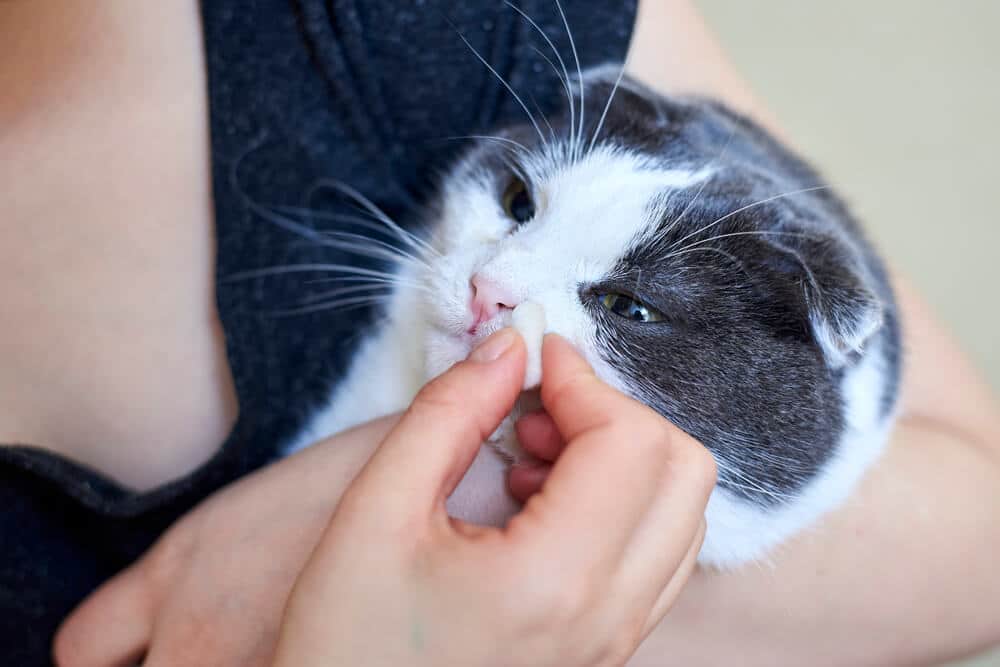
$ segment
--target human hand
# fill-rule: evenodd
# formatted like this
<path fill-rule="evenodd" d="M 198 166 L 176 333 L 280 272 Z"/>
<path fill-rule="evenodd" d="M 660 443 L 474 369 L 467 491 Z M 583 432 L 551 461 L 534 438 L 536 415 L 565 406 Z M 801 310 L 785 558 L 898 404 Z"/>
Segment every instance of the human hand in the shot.
<path fill-rule="evenodd" d="M 337 435 L 255 473 L 212 496 L 177 522 L 139 561 L 97 590 L 66 620 L 56 636 L 54 654 L 59 667 L 105 667 L 131 665 L 143 659 L 143 666 L 210 665 L 222 667 L 252 667 L 270 664 L 282 613 L 294 581 L 314 548 L 341 494 L 396 421 L 395 417 L 379 420 Z"/>
<path fill-rule="evenodd" d="M 693 568 L 704 532 L 703 512 L 714 483 L 714 463 L 705 449 L 651 410 L 602 383 L 570 345 L 551 335 L 544 341 L 542 401 L 565 447 L 544 485 L 504 529 L 477 527 L 448 517 L 444 502 L 462 477 L 480 445 L 509 411 L 523 383 L 524 347 L 517 335 L 508 329 L 493 336 L 469 358 L 426 386 L 344 495 L 288 601 L 275 666 L 346 665 L 610 665 L 623 663 L 670 607 Z"/>

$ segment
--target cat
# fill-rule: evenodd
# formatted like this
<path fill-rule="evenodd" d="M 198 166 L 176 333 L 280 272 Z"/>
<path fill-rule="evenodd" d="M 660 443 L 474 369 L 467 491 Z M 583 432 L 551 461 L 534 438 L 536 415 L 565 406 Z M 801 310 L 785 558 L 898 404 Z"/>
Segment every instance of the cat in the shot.
<path fill-rule="evenodd" d="M 477 342 L 510 322 L 511 309 L 528 300 L 544 308 L 547 328 L 572 342 L 604 381 L 649 406 L 707 446 L 717 462 L 719 477 L 706 512 L 707 531 L 698 561 L 721 569 L 764 558 L 777 546 L 844 502 L 883 449 L 894 418 L 900 372 L 900 336 L 895 303 L 885 267 L 843 204 L 810 167 L 752 121 L 711 100 L 662 96 L 624 75 L 622 67 L 604 66 L 585 71 L 574 83 L 569 111 L 472 140 L 466 152 L 442 178 L 438 195 L 423 214 L 426 232 L 421 238 L 403 231 L 368 203 L 372 213 L 398 234 L 400 262 L 391 299 L 330 400 L 290 447 L 290 451 L 364 421 L 403 409 L 425 382 L 465 357 Z M 504 459 L 485 446 L 477 461 L 489 474 L 468 484 L 456 513 L 499 524 L 517 507 L 502 493 Z"/>

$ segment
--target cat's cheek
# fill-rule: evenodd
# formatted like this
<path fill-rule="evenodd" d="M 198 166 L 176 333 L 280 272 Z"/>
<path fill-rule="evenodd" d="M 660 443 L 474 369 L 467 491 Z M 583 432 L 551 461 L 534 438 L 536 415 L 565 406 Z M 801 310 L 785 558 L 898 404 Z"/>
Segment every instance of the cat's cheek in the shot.
<path fill-rule="evenodd" d="M 455 364 L 465 359 L 470 351 L 469 344 L 455 336 L 435 331 L 428 333 L 425 348 L 425 379 L 429 381 L 445 372 Z"/>

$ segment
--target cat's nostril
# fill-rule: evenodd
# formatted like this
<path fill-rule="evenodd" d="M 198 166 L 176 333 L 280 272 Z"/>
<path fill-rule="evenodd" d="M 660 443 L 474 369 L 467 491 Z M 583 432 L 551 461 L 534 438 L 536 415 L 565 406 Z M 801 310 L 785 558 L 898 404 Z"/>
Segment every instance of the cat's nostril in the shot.
<path fill-rule="evenodd" d="M 503 309 L 512 309 L 518 305 L 520 300 L 509 290 L 497 282 L 489 279 L 477 273 L 470 280 L 471 293 L 470 308 L 473 320 L 472 328 L 477 327 L 480 323 L 491 319 Z"/>

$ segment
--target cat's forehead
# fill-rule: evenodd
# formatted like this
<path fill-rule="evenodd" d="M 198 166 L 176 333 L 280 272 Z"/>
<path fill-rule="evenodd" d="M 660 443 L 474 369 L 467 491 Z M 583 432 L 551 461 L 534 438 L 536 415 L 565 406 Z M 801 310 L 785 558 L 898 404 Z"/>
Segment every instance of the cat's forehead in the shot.
<path fill-rule="evenodd" d="M 597 248 L 620 253 L 659 227 L 666 203 L 681 192 L 696 190 L 712 177 L 714 169 L 704 165 L 668 164 L 624 147 L 603 145 L 572 161 L 561 161 L 558 155 L 541 155 L 533 161 L 526 160 L 523 173 L 530 181 L 538 210 L 536 226 L 527 225 L 523 233 L 541 236 L 555 236 L 584 256 L 592 255 Z"/>

